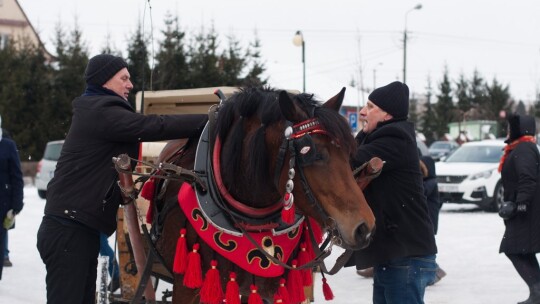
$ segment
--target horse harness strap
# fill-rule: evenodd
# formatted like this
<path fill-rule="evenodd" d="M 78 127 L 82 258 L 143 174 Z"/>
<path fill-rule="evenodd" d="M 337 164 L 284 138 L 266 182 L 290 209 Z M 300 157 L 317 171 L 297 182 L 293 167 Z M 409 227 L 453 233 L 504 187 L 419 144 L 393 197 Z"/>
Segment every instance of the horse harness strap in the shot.
<path fill-rule="evenodd" d="M 328 135 L 327 131 L 323 128 L 317 118 L 312 118 L 291 126 L 293 123 L 287 122 L 288 126 L 284 133 L 285 137 L 280 147 L 275 170 L 275 184 L 277 188 L 279 183 L 279 178 L 282 168 L 287 147 L 290 154 L 289 169 L 294 174 L 294 168 L 298 163 L 298 171 L 306 197 L 324 222 L 330 218 L 314 196 L 308 183 L 302 167 L 310 165 L 315 160 L 316 156 L 315 147 L 311 138 L 311 134 L 319 134 Z"/>

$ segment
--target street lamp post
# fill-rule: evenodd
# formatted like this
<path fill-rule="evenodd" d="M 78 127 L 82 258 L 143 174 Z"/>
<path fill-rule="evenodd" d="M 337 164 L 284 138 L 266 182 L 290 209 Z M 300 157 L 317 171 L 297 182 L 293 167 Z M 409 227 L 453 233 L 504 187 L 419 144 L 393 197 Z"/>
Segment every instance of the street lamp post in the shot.
<path fill-rule="evenodd" d="M 303 91 L 305 94 L 306 90 L 306 73 L 305 54 L 305 42 L 301 31 L 299 30 L 298 30 L 293 38 L 293 44 L 296 46 L 301 46 L 302 48 L 302 53 L 303 73 Z"/>
<path fill-rule="evenodd" d="M 423 7 L 422 6 L 421 4 L 417 4 L 416 6 L 406 12 L 405 17 L 405 24 L 403 38 L 403 83 L 406 83 L 406 61 L 407 55 L 406 57 L 407 43 L 407 17 L 409 13 L 415 10 L 419 10 Z"/>

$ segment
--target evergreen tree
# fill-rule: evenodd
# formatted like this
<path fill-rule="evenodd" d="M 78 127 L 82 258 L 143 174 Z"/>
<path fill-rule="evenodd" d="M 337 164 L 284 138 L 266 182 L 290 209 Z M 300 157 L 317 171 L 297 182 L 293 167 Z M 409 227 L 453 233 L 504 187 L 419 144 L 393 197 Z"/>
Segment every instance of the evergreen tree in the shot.
<path fill-rule="evenodd" d="M 224 51 L 220 57 L 219 61 L 219 65 L 220 71 L 222 75 L 223 80 L 223 84 L 229 86 L 240 86 L 242 81 L 241 80 L 242 73 L 247 64 L 246 61 L 247 55 L 246 57 L 242 56 L 242 49 L 240 45 L 239 41 L 232 36 L 228 37 L 228 49 Z"/>
<path fill-rule="evenodd" d="M 2 116 L 3 126 L 11 135 L 17 144 L 21 161 L 36 160 L 40 157 L 47 139 L 49 128 L 55 128 L 53 121 L 47 121 L 44 111 L 48 110 L 47 104 L 50 98 L 51 84 L 50 69 L 47 65 L 43 51 L 29 43 L 22 41 L 20 50 L 14 48 L 15 43 L 10 43 L 8 47 L 0 50 L 0 96 L 0 112 Z"/>
<path fill-rule="evenodd" d="M 469 92 L 468 94 L 472 108 L 470 115 L 469 114 L 470 119 L 478 120 L 479 119 L 483 119 L 484 115 L 484 108 L 487 102 L 486 96 L 487 96 L 483 79 L 476 69 L 473 74 L 473 77 L 469 84 Z"/>
<path fill-rule="evenodd" d="M 207 33 L 203 28 L 194 38 L 190 44 L 189 49 L 190 58 L 189 62 L 190 74 L 190 80 L 189 87 L 193 88 L 202 87 L 207 87 L 220 86 L 224 85 L 224 81 L 222 75 L 223 64 L 218 55 L 218 35 L 212 27 Z"/>
<path fill-rule="evenodd" d="M 517 105 L 514 112 L 519 114 L 520 115 L 527 115 L 527 110 L 525 104 L 520 100 Z"/>
<path fill-rule="evenodd" d="M 74 98 L 83 94 L 86 86 L 84 76 L 85 69 L 88 62 L 88 52 L 86 44 L 82 41 L 82 34 L 77 24 L 68 34 L 65 34 L 61 25 L 57 25 L 55 43 L 57 55 L 53 72 L 53 84 L 52 97 L 47 105 L 44 114 L 50 122 L 54 122 L 53 126 L 49 126 L 49 135 L 46 137 L 50 140 L 63 139 L 67 134 L 71 121 L 72 108 L 71 103 Z"/>
<path fill-rule="evenodd" d="M 133 85 L 132 94 L 130 94 L 128 100 L 131 105 L 135 107 L 135 97 L 137 92 L 145 90 L 151 89 L 150 78 L 151 80 L 151 72 L 148 61 L 149 55 L 147 47 L 147 40 L 144 36 L 140 22 L 137 29 L 130 39 L 132 40 L 128 43 L 127 60 L 128 67 Z"/>
<path fill-rule="evenodd" d="M 419 126 L 418 104 L 418 100 L 415 96 L 413 93 L 409 101 L 409 117 L 408 119 L 417 126 Z"/>
<path fill-rule="evenodd" d="M 499 120 L 499 114 L 502 110 L 510 113 L 514 102 L 510 101 L 509 87 L 508 85 L 504 86 L 502 85 L 494 78 L 491 85 L 486 83 L 485 87 L 487 95 L 486 98 L 486 102 L 482 112 L 485 113 L 484 119 L 493 120 Z"/>
<path fill-rule="evenodd" d="M 472 107 L 471 99 L 469 96 L 469 84 L 465 78 L 465 77 L 462 73 L 456 85 L 456 89 L 457 107 L 459 115 L 458 117 L 461 121 L 465 121 L 467 115 L 469 111 Z"/>
<path fill-rule="evenodd" d="M 540 118 L 540 90 L 537 89 L 536 96 L 535 100 L 533 104 L 533 108 L 531 114 L 538 118 Z"/>
<path fill-rule="evenodd" d="M 255 31 L 255 36 L 254 41 L 250 43 L 246 57 L 247 57 L 249 68 L 248 72 L 245 78 L 243 79 L 242 84 L 246 86 L 259 86 L 267 84 L 268 79 L 261 78 L 266 69 L 260 53 L 261 44 Z"/>
<path fill-rule="evenodd" d="M 187 61 L 187 56 L 184 44 L 185 33 L 180 30 L 178 22 L 178 17 L 173 18 L 168 12 L 165 18 L 166 29 L 162 33 L 164 37 L 160 44 L 159 50 L 156 56 L 157 63 L 154 72 L 154 82 L 153 89 L 158 90 L 180 89 L 189 87 L 188 83 L 190 73 Z"/>
<path fill-rule="evenodd" d="M 439 85 L 440 95 L 437 95 L 437 102 L 435 105 L 435 110 L 437 118 L 438 118 L 436 128 L 436 134 L 438 138 L 441 138 L 444 134 L 448 132 L 448 123 L 456 121 L 455 108 L 452 97 L 452 92 L 451 83 L 448 76 L 448 71 L 446 67 L 445 69 L 443 79 Z"/>
<path fill-rule="evenodd" d="M 423 115 L 422 124 L 420 129 L 426 138 L 426 143 L 429 145 L 438 138 L 437 133 L 437 119 L 433 104 L 432 103 L 433 89 L 431 83 L 431 79 L 428 75 L 426 90 L 426 103 L 425 107 L 426 109 Z"/>

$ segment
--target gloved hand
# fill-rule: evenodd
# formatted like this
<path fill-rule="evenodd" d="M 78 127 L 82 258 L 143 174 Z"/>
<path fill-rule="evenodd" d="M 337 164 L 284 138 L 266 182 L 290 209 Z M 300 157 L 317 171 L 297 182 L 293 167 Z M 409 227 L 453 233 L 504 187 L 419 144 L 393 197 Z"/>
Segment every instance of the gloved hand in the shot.
<path fill-rule="evenodd" d="M 508 220 L 514 217 L 517 213 L 517 206 L 515 202 L 509 201 L 507 201 L 502 204 L 500 209 L 499 210 L 499 216 L 505 220 Z"/>
<path fill-rule="evenodd" d="M 15 215 L 12 208 L 7 213 L 3 221 L 3 226 L 6 230 L 12 228 L 15 222 Z"/>

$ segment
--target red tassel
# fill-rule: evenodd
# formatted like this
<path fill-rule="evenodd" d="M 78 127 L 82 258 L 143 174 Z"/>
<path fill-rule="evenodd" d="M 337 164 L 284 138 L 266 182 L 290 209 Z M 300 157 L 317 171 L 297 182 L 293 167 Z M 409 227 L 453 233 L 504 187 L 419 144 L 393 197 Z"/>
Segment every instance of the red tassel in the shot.
<path fill-rule="evenodd" d="M 215 260 L 211 260 L 211 268 L 207 272 L 202 286 L 200 292 L 200 302 L 203 304 L 222 304 L 224 296 L 221 284 L 219 271 L 217 270 L 217 266 L 218 262 Z"/>
<path fill-rule="evenodd" d="M 298 254 L 298 265 L 301 266 L 306 264 L 310 262 L 310 261 L 306 247 L 306 243 L 302 242 L 300 246 L 300 250 Z M 312 270 L 309 268 L 304 268 L 306 269 L 299 270 L 301 271 L 303 286 L 312 286 L 313 284 Z"/>
<path fill-rule="evenodd" d="M 229 277 L 230 279 L 226 286 L 225 303 L 230 304 L 241 304 L 240 299 L 239 287 L 237 282 L 236 281 L 236 273 L 234 272 L 230 272 Z"/>
<path fill-rule="evenodd" d="M 187 259 L 187 266 L 185 270 L 184 278 L 183 283 L 185 287 L 192 288 L 200 288 L 202 285 L 202 281 L 201 258 L 198 252 L 200 245 L 197 243 L 193 245 L 193 250 L 188 254 Z"/>
<path fill-rule="evenodd" d="M 287 289 L 289 293 L 291 303 L 299 303 L 304 302 L 306 298 L 304 292 L 302 277 L 300 271 L 296 270 L 297 264 L 297 260 L 292 260 L 292 266 L 294 269 L 289 270 L 287 281 Z"/>
<path fill-rule="evenodd" d="M 257 290 L 258 290 L 257 286 L 252 284 L 250 287 L 251 293 L 248 298 L 248 304 L 264 304 L 260 295 L 258 294 Z"/>
<path fill-rule="evenodd" d="M 155 190 L 155 183 L 154 178 L 151 178 L 144 183 L 140 192 L 140 196 L 150 202 L 149 207 L 146 214 L 146 221 L 148 224 L 152 224 L 153 220 L 154 211 L 153 208 L 153 198 Z"/>
<path fill-rule="evenodd" d="M 282 304 L 284 303 L 280 295 L 276 293 L 274 296 L 274 304 Z"/>
<path fill-rule="evenodd" d="M 323 294 L 325 298 L 325 300 L 329 301 L 334 299 L 334 295 L 328 283 L 327 284 L 327 279 L 323 277 L 322 280 L 323 284 L 322 289 L 323 287 Z"/>
<path fill-rule="evenodd" d="M 182 228 L 180 231 L 180 235 L 177 241 L 176 249 L 176 253 L 174 259 L 173 268 L 173 272 L 179 274 L 184 274 L 186 269 L 187 259 L 187 255 L 188 255 L 187 251 L 186 236 L 185 238 L 186 233 L 186 229 Z"/>
<path fill-rule="evenodd" d="M 286 281 L 284 278 L 280 278 L 279 285 L 277 292 L 277 294 L 281 299 L 283 304 L 290 304 L 290 296 L 288 291 L 285 285 Z"/>
<path fill-rule="evenodd" d="M 282 221 L 285 223 L 290 224 L 294 223 L 295 218 L 295 214 L 294 197 L 291 193 L 286 193 L 284 196 L 283 200 L 284 206 L 281 213 Z"/>
<path fill-rule="evenodd" d="M 145 182 L 141 190 L 140 195 L 143 198 L 152 202 L 154 194 L 155 190 L 155 183 L 154 178 L 151 178 Z"/>

